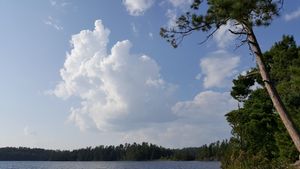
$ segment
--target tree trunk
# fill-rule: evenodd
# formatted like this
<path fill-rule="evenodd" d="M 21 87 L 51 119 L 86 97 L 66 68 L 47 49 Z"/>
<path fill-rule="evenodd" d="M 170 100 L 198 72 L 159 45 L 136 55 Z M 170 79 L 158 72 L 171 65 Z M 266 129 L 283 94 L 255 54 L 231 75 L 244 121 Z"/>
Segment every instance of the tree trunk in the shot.
<path fill-rule="evenodd" d="M 300 151 L 300 138 L 299 134 L 294 125 L 276 89 L 270 78 L 269 72 L 266 69 L 266 67 L 262 57 L 262 53 L 254 33 L 252 29 L 248 27 L 247 34 L 248 32 L 247 40 L 253 53 L 254 53 L 259 70 L 266 89 L 270 97 L 277 112 L 278 112 L 281 119 L 288 132 L 294 143 L 299 153 Z"/>

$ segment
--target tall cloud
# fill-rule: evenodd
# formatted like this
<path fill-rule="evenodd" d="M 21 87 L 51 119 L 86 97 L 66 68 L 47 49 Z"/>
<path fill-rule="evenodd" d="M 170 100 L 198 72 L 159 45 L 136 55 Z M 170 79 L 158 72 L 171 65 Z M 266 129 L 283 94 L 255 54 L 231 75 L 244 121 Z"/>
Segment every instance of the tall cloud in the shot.
<path fill-rule="evenodd" d="M 134 16 L 138 16 L 143 15 L 145 11 L 149 9 L 154 3 L 154 0 L 123 0 L 123 3 L 125 6 L 130 15 Z"/>
<path fill-rule="evenodd" d="M 127 128 L 132 128 L 139 127 L 148 123 L 158 123 L 168 121 L 176 117 L 170 112 L 170 107 L 173 103 L 172 94 L 175 88 L 174 85 L 168 83 L 161 77 L 159 65 L 149 56 L 130 53 L 131 43 L 127 40 L 117 42 L 112 48 L 109 54 L 107 50 L 108 37 L 111 32 L 103 26 L 101 20 L 96 20 L 94 31 L 84 30 L 77 34 L 72 36 L 71 42 L 73 49 L 68 53 L 63 67 L 60 72 L 62 80 L 56 87 L 53 92 L 57 96 L 66 99 L 72 96 L 77 97 L 81 99 L 81 104 L 79 107 L 71 108 L 71 113 L 68 120 L 73 122 L 82 130 L 84 130 L 95 127 L 100 130 L 104 131 L 109 130 L 123 130 Z"/>

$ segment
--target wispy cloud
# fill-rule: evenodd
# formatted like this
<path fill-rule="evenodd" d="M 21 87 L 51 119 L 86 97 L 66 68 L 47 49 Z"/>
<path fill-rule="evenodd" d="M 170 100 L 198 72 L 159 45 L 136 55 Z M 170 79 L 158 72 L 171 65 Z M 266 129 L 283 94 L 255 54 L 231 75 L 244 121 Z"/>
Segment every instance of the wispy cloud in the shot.
<path fill-rule="evenodd" d="M 44 19 L 44 24 L 48 25 L 54 28 L 59 31 L 63 30 L 63 28 L 60 24 L 59 26 L 59 21 L 55 19 L 51 16 L 47 16 L 49 17 L 45 20 Z"/>
<path fill-rule="evenodd" d="M 29 126 L 25 126 L 23 130 L 23 134 L 26 136 L 36 135 L 37 133 L 30 128 Z"/>
<path fill-rule="evenodd" d="M 287 21 L 292 21 L 290 20 L 298 19 L 300 16 L 300 6 L 298 9 L 290 13 L 284 15 L 284 19 Z"/>
<path fill-rule="evenodd" d="M 135 23 L 131 23 L 131 27 L 133 32 L 135 36 L 138 36 L 139 32 L 139 31 L 136 24 Z"/>
<path fill-rule="evenodd" d="M 148 35 L 150 38 L 151 39 L 155 38 L 154 37 L 153 33 L 151 32 L 149 32 Z"/>
<path fill-rule="evenodd" d="M 168 19 L 167 26 L 169 28 L 175 27 L 176 25 L 177 16 L 177 12 L 176 9 L 168 9 L 166 13 L 167 14 L 165 14 Z"/>
<path fill-rule="evenodd" d="M 138 16 L 143 15 L 146 10 L 147 10 L 154 4 L 155 0 L 123 0 L 123 3 L 125 6 L 130 15 L 134 16 Z"/>
<path fill-rule="evenodd" d="M 65 0 L 51 0 L 49 1 L 51 5 L 51 6 L 56 7 L 65 7 L 71 4 L 69 1 Z"/>
<path fill-rule="evenodd" d="M 57 1 L 55 0 L 51 0 L 49 1 L 51 5 L 52 6 L 56 6 L 57 5 Z"/>

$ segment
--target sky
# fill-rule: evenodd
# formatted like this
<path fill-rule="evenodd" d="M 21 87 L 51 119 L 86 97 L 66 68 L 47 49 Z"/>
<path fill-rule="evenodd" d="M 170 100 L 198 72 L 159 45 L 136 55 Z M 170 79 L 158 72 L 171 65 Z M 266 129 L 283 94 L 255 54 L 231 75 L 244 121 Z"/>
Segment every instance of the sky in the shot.
<path fill-rule="evenodd" d="M 178 148 L 203 145 L 219 140 L 231 138 L 231 130 L 224 115 L 237 107 L 238 103 L 230 96 L 232 79 L 255 65 L 254 57 L 250 53 L 247 46 L 236 48 L 239 42 L 227 29 L 232 28 L 231 22 L 221 28 L 217 33 L 204 44 L 199 44 L 207 35 L 199 32 L 185 38 L 183 42 L 177 49 L 173 49 L 159 34 L 160 27 L 173 27 L 176 17 L 188 9 L 192 0 L 124 0 L 120 1 L 102 0 L 29 0 L 25 1 L 9 0 L 0 0 L 0 75 L 1 79 L 0 92 L 0 147 L 13 146 L 36 147 L 54 149 L 73 149 L 101 145 L 117 145 L 123 143 L 148 142 L 171 148 Z M 255 32 L 263 50 L 267 50 L 284 35 L 293 35 L 296 41 L 300 44 L 300 1 L 285 1 L 280 16 L 273 21 L 270 27 L 256 28 Z"/>

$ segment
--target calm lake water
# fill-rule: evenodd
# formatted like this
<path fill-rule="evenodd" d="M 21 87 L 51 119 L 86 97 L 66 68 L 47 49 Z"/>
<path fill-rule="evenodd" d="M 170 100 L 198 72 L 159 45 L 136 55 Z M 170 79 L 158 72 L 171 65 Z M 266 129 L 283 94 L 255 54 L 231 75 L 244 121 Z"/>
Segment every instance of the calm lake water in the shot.
<path fill-rule="evenodd" d="M 164 161 L 139 162 L 41 162 L 21 161 L 0 161 L 0 169 L 220 169 L 220 162 L 200 162 L 194 161 L 190 162 Z"/>

